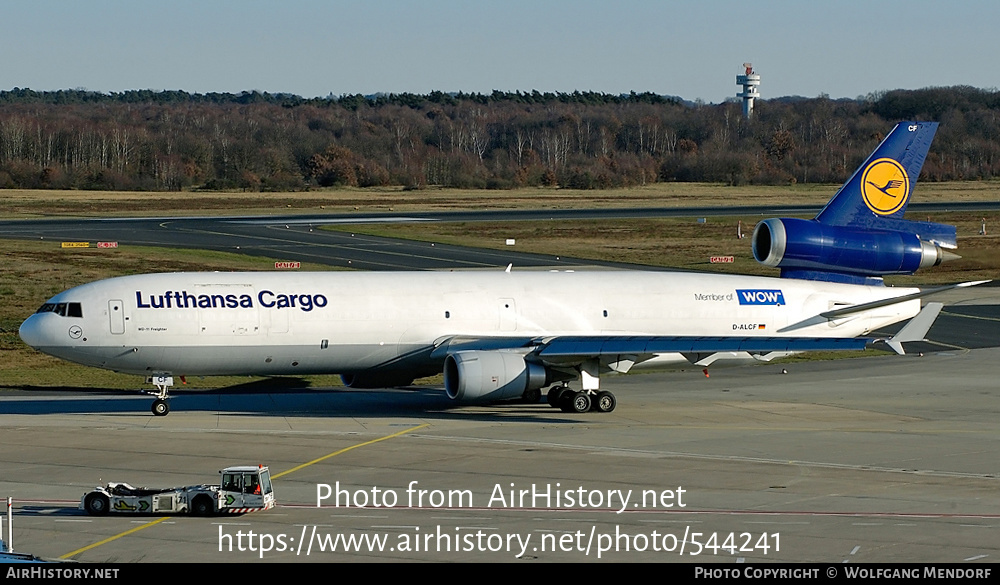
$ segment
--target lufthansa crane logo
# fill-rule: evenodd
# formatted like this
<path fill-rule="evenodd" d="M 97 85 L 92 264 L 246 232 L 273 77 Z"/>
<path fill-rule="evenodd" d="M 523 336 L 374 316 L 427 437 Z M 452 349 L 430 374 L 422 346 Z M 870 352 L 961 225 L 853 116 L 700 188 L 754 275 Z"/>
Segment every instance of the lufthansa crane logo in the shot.
<path fill-rule="evenodd" d="M 881 215 L 890 215 L 902 209 L 908 198 L 910 190 L 910 183 L 906 171 L 899 162 L 889 158 L 882 158 L 874 161 L 865 168 L 862 176 L 861 187 L 863 198 L 867 206 L 875 213 Z"/>

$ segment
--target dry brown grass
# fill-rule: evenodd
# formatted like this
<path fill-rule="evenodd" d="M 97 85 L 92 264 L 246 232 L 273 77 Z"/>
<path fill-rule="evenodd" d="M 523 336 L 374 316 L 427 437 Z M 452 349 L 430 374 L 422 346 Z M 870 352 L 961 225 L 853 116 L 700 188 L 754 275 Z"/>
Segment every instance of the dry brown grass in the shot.
<path fill-rule="evenodd" d="M 470 209 L 505 209 L 704 206 L 803 204 L 822 205 L 836 192 L 837 185 L 746 186 L 738 187 L 699 183 L 658 183 L 639 188 L 585 191 L 555 188 L 533 188 L 491 191 L 430 188 L 418 190 L 388 189 L 329 189 L 289 193 L 210 192 L 122 192 L 100 191 L 0 190 L 0 215 L 7 217 L 37 217 L 49 215 L 104 216 L 221 214 L 259 214 L 285 212 L 347 212 L 424 211 Z M 1000 199 L 1000 181 L 982 182 L 922 183 L 915 190 L 916 200 L 926 202 L 990 200 Z"/>

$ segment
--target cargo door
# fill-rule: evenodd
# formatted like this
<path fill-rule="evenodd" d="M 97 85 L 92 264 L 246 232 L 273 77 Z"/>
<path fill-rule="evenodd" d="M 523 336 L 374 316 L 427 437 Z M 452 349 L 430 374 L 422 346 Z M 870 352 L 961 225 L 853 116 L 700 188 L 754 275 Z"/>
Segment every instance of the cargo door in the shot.
<path fill-rule="evenodd" d="M 198 311 L 200 334 L 207 336 L 240 336 L 257 335 L 260 328 L 259 312 L 253 301 L 253 287 L 248 284 L 200 284 L 195 286 Z"/>

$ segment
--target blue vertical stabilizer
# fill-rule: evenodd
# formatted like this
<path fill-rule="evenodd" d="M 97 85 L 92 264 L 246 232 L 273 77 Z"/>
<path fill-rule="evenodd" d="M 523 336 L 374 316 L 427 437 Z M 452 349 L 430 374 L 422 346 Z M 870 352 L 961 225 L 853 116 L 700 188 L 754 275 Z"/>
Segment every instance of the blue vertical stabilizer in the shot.
<path fill-rule="evenodd" d="M 901 122 L 896 126 L 815 218 L 819 222 L 827 225 L 859 227 L 873 229 L 878 229 L 886 218 L 902 219 L 912 191 L 916 183 L 938 126 L 937 122 Z"/>

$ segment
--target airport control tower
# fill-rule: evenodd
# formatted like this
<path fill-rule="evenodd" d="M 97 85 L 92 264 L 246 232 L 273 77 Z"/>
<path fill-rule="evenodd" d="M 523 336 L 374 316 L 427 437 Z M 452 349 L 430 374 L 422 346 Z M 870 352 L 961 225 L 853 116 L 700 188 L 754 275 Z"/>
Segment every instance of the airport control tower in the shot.
<path fill-rule="evenodd" d="M 743 114 L 745 119 L 750 119 L 753 109 L 754 99 L 760 97 L 756 87 L 760 85 L 760 76 L 754 72 L 751 63 L 744 63 L 745 71 L 745 75 L 737 75 L 736 82 L 738 85 L 742 85 L 743 91 L 735 95 L 743 99 Z"/>

